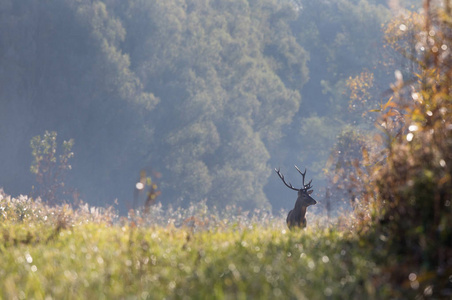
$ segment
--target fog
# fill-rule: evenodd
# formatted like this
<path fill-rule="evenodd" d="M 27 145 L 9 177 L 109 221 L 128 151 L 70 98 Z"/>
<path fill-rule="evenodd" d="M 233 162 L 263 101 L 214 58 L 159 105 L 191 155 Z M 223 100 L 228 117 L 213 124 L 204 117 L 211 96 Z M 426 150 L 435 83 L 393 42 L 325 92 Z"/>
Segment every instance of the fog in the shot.
<path fill-rule="evenodd" d="M 33 159 L 29 140 L 48 131 L 57 131 L 58 152 L 64 140 L 74 139 L 72 169 L 67 171 L 63 186 L 79 193 L 77 198 L 94 205 L 115 205 L 123 213 L 134 206 L 134 187 L 144 169 L 160 190 L 159 203 L 183 206 L 206 199 L 208 204 L 220 207 L 232 204 L 249 209 L 279 210 L 292 208 L 297 194 L 284 186 L 273 170 L 278 167 L 294 186 L 301 185 L 301 177 L 292 165 L 307 169 L 307 180 L 313 179 L 314 197 L 320 202 L 312 211 L 324 214 L 324 198 L 329 175 L 334 168 L 329 161 L 343 132 L 354 132 L 366 137 L 374 130 L 373 117 L 362 113 L 378 104 L 379 98 L 367 95 L 363 105 L 356 109 L 351 103 L 349 79 L 371 72 L 374 90 L 385 88 L 392 79 L 382 62 L 393 54 L 384 49 L 382 26 L 390 17 L 391 12 L 385 1 L 370 0 L 306 1 L 265 0 L 261 1 L 178 1 L 128 0 L 78 1 L 0 0 L 0 7 L 0 185 L 9 195 L 30 194 L 38 184 L 30 169 Z M 58 201 L 74 202 L 73 193 L 68 193 Z"/>

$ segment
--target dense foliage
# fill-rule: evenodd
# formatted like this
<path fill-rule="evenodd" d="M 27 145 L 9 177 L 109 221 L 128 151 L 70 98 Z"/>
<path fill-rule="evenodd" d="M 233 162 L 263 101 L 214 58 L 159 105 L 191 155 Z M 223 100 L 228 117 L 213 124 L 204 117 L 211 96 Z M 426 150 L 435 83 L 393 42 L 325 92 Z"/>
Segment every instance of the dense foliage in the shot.
<path fill-rule="evenodd" d="M 324 165 L 336 137 L 346 124 L 370 126 L 348 109 L 347 80 L 358 76 L 366 69 L 373 73 L 375 86 L 384 85 L 386 72 L 377 67 L 381 56 L 382 36 L 381 26 L 389 17 L 389 8 L 373 0 L 310 1 L 242 0 L 217 1 L 171 0 L 167 1 L 147 0 L 44 1 L 32 0 L 18 1 L 0 0 L 1 33 L 0 38 L 0 135 L 6 147 L 0 147 L 2 169 L 12 170 L 0 174 L 1 185 L 13 194 L 24 192 L 34 184 L 32 174 L 26 175 L 32 160 L 28 144 L 32 137 L 43 134 L 45 130 L 56 131 L 63 140 L 74 139 L 72 170 L 66 184 L 78 189 L 81 198 L 96 204 L 111 203 L 117 197 L 123 212 L 132 207 L 133 188 L 141 169 L 160 172 L 161 202 L 187 205 L 191 201 L 206 199 L 209 204 L 223 207 L 229 203 L 249 208 L 285 207 L 292 204 L 282 200 L 280 183 L 276 177 L 270 177 L 273 167 L 300 164 L 307 166 L 321 192 Z"/>
<path fill-rule="evenodd" d="M 370 206 L 363 216 L 369 231 L 366 238 L 377 247 L 381 247 L 380 259 L 394 265 L 386 270 L 387 275 L 396 286 L 410 286 L 413 295 L 437 298 L 451 296 L 452 286 L 451 276 L 452 272 L 452 210 L 451 206 L 452 188 L 452 90 L 452 76 L 451 53 L 452 41 L 451 28 L 452 5 L 449 1 L 424 1 L 423 12 L 402 14 L 387 26 L 388 42 L 407 59 L 406 68 L 396 72 L 397 81 L 392 87 L 393 92 L 387 102 L 381 108 L 382 114 L 378 122 L 383 133 L 376 138 L 384 145 L 382 152 L 365 157 L 354 176 L 362 178 L 360 200 Z M 396 297 L 404 297 L 403 290 Z"/>

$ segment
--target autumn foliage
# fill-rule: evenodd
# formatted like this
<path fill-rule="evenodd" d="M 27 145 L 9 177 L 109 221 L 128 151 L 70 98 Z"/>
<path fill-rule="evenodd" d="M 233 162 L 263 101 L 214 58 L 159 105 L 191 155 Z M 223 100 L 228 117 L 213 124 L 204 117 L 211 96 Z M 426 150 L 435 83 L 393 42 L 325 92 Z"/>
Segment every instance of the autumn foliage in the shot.
<path fill-rule="evenodd" d="M 370 205 L 370 216 L 374 222 L 371 235 L 382 248 L 382 258 L 388 263 L 392 261 L 397 262 L 397 267 L 388 267 L 387 271 L 392 281 L 411 288 L 413 292 L 426 296 L 446 296 L 451 287 L 448 277 L 452 272 L 452 210 L 451 206 L 452 186 L 452 67 L 451 63 L 452 31 L 451 6 L 450 1 L 424 1 L 424 8 L 422 18 L 417 14 L 409 18 L 400 18 L 398 24 L 391 24 L 392 29 L 398 28 L 398 33 L 387 40 L 395 49 L 402 52 L 415 66 L 415 74 L 408 74 L 406 79 L 400 71 L 396 74 L 397 82 L 392 86 L 393 92 L 391 98 L 381 107 L 382 113 L 378 123 L 382 133 L 379 137 L 386 147 L 374 161 L 369 171 L 362 201 Z M 401 46 L 399 40 L 405 44 L 407 40 L 412 42 Z M 408 50 L 407 45 L 413 48 Z M 408 56 L 406 50 L 410 51 Z"/>

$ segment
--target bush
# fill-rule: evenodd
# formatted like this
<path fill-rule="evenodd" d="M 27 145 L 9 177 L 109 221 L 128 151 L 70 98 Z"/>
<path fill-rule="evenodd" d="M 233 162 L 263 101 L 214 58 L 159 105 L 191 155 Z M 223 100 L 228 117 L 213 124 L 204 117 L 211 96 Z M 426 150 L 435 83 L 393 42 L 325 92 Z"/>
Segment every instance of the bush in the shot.
<path fill-rule="evenodd" d="M 374 222 L 369 237 L 382 248 L 380 255 L 386 265 L 396 262 L 393 267 L 389 266 L 387 272 L 394 283 L 411 288 L 415 295 L 443 297 L 451 294 L 451 283 L 448 277 L 452 272 L 452 210 L 451 206 L 452 192 L 452 70 L 450 54 L 452 43 L 450 15 L 451 10 L 449 1 L 425 1 L 424 17 L 410 20 L 402 20 L 398 27 L 393 24 L 389 28 L 399 28 L 399 35 L 407 34 L 413 37 L 412 44 L 414 54 L 410 57 L 417 65 L 418 72 L 414 80 L 404 81 L 401 74 L 397 75 L 399 81 L 393 86 L 394 94 L 385 105 L 379 124 L 383 132 L 382 141 L 386 142 L 386 149 L 379 158 L 385 164 L 375 163 L 370 172 L 371 176 L 365 185 L 363 200 L 373 208 L 372 215 Z M 422 22 L 408 26 L 401 26 L 409 22 Z M 389 41 L 397 44 L 397 39 Z M 400 294 L 396 297 L 407 296 Z M 400 50 L 404 47 L 395 47 Z"/>
<path fill-rule="evenodd" d="M 73 138 L 68 141 L 64 141 L 62 145 L 63 153 L 57 156 L 57 132 L 47 132 L 42 136 L 34 136 L 30 142 L 32 153 L 34 159 L 30 169 L 31 172 L 36 175 L 37 187 L 33 192 L 34 196 L 41 197 L 50 204 L 53 204 L 64 195 L 70 193 L 71 190 L 66 187 L 64 182 L 66 174 L 72 167 L 69 161 L 75 155 L 71 150 L 74 143 Z"/>

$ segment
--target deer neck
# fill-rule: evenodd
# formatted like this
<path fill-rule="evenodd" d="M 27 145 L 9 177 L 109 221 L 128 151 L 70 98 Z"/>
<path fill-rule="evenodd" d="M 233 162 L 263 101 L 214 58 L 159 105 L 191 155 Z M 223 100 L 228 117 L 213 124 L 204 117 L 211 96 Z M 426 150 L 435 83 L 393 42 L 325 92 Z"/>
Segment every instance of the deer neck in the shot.
<path fill-rule="evenodd" d="M 303 219 L 305 218 L 306 212 L 307 207 L 306 206 L 302 206 L 298 209 L 300 209 L 300 214 Z"/>
<path fill-rule="evenodd" d="M 302 201 L 297 201 L 294 208 L 294 211 L 299 218 L 302 219 L 304 218 L 306 214 L 307 206 L 304 205 L 300 202 Z"/>

